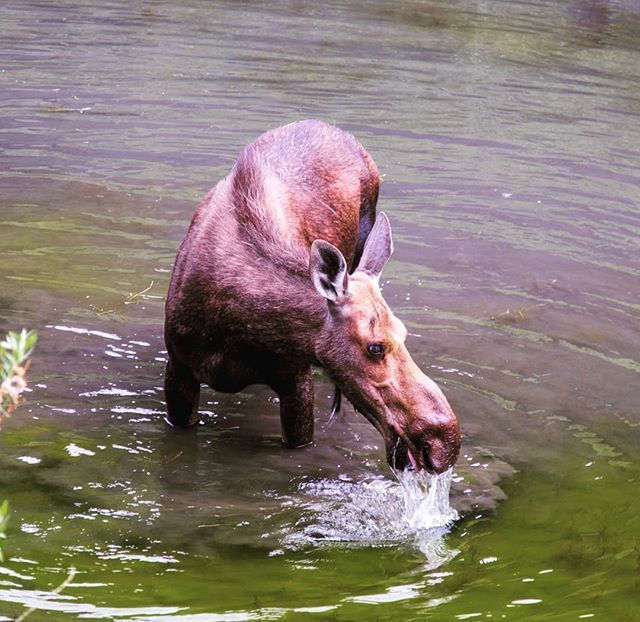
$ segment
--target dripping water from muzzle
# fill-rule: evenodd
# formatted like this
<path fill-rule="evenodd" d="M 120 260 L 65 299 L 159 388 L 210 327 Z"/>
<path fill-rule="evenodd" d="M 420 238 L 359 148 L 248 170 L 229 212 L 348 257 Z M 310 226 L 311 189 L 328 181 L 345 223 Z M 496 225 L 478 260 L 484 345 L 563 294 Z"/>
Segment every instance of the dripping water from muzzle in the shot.
<path fill-rule="evenodd" d="M 395 474 L 402 487 L 404 495 L 404 510 L 401 515 L 409 528 L 417 532 L 450 525 L 459 517 L 458 513 L 450 504 L 450 490 L 453 473 L 452 468 L 440 474 L 431 474 L 424 471 L 417 472 L 409 468 L 402 470 L 396 470 Z"/>

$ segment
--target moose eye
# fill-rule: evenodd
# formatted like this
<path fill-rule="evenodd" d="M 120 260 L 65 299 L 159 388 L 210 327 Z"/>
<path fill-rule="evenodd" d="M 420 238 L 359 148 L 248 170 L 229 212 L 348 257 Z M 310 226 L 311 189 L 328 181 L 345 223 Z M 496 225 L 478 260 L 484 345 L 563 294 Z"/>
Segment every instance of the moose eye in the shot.
<path fill-rule="evenodd" d="M 373 343 L 369 344 L 367 349 L 370 356 L 377 359 L 381 359 L 384 355 L 385 351 L 384 345 L 381 343 Z"/>

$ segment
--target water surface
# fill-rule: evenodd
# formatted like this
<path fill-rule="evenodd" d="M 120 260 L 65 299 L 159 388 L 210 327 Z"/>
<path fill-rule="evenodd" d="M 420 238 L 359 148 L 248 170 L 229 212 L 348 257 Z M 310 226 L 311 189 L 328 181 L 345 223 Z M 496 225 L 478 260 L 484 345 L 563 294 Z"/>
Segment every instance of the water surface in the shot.
<path fill-rule="evenodd" d="M 631 0 L 556 2 L 210 2 L 46 3 L 7 0 L 0 10 L 0 250 L 2 261 L 0 332 L 25 326 L 40 332 L 27 403 L 0 431 L 0 497 L 11 500 L 12 516 L 0 578 L 0 620 L 12 620 L 34 607 L 27 619 L 198 622 L 253 620 L 595 619 L 640 620 L 639 384 L 640 6 Z M 278 407 L 268 389 L 255 386 L 235 396 L 203 391 L 199 430 L 182 434 L 164 425 L 162 309 L 173 259 L 198 200 L 228 171 L 241 147 L 266 129 L 302 118 L 322 118 L 353 132 L 373 156 L 383 176 L 380 204 L 393 223 L 396 251 L 383 276 L 384 296 L 410 330 L 408 346 L 421 368 L 442 386 L 460 420 L 464 435 L 461 457 L 454 470 L 450 501 L 461 516 L 453 526 L 416 534 L 388 514 L 403 496 L 383 457 L 383 443 L 371 426 L 349 408 L 329 423 L 331 385 L 317 372 L 316 444 L 299 452 L 285 449 L 279 443 Z"/>

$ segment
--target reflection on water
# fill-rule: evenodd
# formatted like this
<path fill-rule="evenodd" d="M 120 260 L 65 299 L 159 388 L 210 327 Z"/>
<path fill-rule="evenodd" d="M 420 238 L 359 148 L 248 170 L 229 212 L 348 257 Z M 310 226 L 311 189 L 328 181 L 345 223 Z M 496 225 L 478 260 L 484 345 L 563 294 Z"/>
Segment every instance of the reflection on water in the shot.
<path fill-rule="evenodd" d="M 188 621 L 324 618 L 359 620 L 506 617 L 633 620 L 638 603 L 638 501 L 630 493 L 639 483 L 639 384 L 640 90 L 640 6 L 627 0 L 347 2 L 306 3 L 164 2 L 45 3 L 9 0 L 3 3 L 0 60 L 0 221 L 0 331 L 25 326 L 40 331 L 27 404 L 0 430 L 0 499 L 9 498 L 12 510 L 5 565 L 0 566 L 0 620 L 16 618 L 32 607 L 59 618 Z M 332 387 L 318 372 L 316 444 L 299 452 L 280 447 L 278 406 L 267 389 L 255 386 L 236 396 L 202 392 L 202 424 L 188 433 L 165 428 L 163 394 L 162 304 L 175 254 L 198 200 L 228 170 L 241 147 L 267 128 L 310 116 L 332 121 L 355 133 L 376 160 L 383 176 L 380 204 L 391 217 L 396 251 L 383 276 L 384 296 L 409 329 L 408 347 L 423 370 L 441 384 L 460 420 L 464 436 L 461 456 L 451 479 L 451 506 L 462 516 L 450 527 L 426 524 L 413 505 L 424 497 L 401 487 L 385 465 L 383 443 L 373 428 L 347 407 L 333 423 L 327 420 Z"/>

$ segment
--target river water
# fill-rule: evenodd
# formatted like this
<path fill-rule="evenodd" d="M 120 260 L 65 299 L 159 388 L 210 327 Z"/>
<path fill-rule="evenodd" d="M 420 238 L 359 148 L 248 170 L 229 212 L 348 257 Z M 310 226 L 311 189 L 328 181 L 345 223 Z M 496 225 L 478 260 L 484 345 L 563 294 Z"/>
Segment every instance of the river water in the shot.
<path fill-rule="evenodd" d="M 32 367 L 28 402 L 0 429 L 0 499 L 9 498 L 12 511 L 0 574 L 0 620 L 104 620 L 129 622 L 214 622 L 256 620 L 640 620 L 640 297 L 640 3 L 633 0 L 355 2 L 71 1 L 4 0 L 0 9 L 0 330 L 36 328 L 40 336 Z M 459 418 L 464 436 L 460 460 L 454 469 L 450 501 L 461 517 L 449 527 L 413 530 L 403 520 L 401 488 L 384 462 L 382 441 L 370 425 L 349 407 L 330 423 L 331 385 L 317 372 L 316 444 L 304 450 L 288 451 L 279 444 L 278 407 L 267 388 L 255 387 L 233 396 L 202 392 L 202 423 L 195 432 L 172 431 L 163 422 L 163 301 L 175 253 L 198 201 L 228 171 L 241 148 L 266 129 L 302 118 L 321 118 L 354 133 L 376 160 L 383 178 L 379 207 L 390 215 L 397 249 L 383 276 L 384 296 L 409 329 L 408 346 L 418 364 L 442 386 Z"/>

